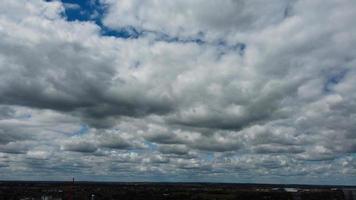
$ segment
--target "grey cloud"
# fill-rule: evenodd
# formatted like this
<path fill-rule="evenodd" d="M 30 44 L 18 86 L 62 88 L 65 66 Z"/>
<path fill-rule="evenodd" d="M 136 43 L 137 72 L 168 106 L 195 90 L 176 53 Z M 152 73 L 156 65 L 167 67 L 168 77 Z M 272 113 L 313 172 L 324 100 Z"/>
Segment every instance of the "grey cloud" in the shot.
<path fill-rule="evenodd" d="M 260 145 L 253 147 L 253 151 L 257 153 L 268 153 L 266 154 L 273 153 L 292 153 L 297 154 L 295 153 L 300 153 L 304 152 L 304 148 L 303 147 L 292 145 L 294 146 L 288 146 L 273 144 L 269 144 L 267 145 Z"/>
<path fill-rule="evenodd" d="M 83 141 L 72 141 L 74 142 L 69 142 L 65 143 L 62 147 L 63 150 L 68 151 L 78 152 L 85 153 L 92 153 L 98 150 L 95 144 L 89 142 Z"/>
<path fill-rule="evenodd" d="M 30 143 L 26 142 L 21 142 L 15 141 L 17 142 L 10 142 L 6 144 L 0 144 L 0 152 L 12 154 L 25 154 L 29 149 L 31 145 Z"/>
<path fill-rule="evenodd" d="M 186 146 L 182 145 L 160 145 L 158 149 L 161 153 L 166 154 L 170 154 L 185 155 L 189 153 L 189 149 Z"/>
<path fill-rule="evenodd" d="M 170 133 L 165 133 L 167 134 L 151 134 L 144 137 L 149 141 L 162 144 L 177 144 L 182 143 L 175 135 Z"/>
<path fill-rule="evenodd" d="M 318 146 L 314 146 L 308 149 L 303 153 L 297 155 L 297 158 L 304 160 L 316 161 L 331 160 L 332 160 L 339 156 L 340 153 L 336 152 L 332 149 L 330 149 L 324 146 L 316 145 Z"/>
<path fill-rule="evenodd" d="M 17 129 L 13 127 L 11 127 L 13 128 L 4 126 L 0 128 L 0 144 L 5 144 L 16 141 L 22 140 L 29 139 L 29 136 L 22 130 Z M 19 132 L 20 131 L 22 132 Z"/>
<path fill-rule="evenodd" d="M 186 131 L 179 129 L 169 129 L 160 127 L 150 128 L 149 132 L 143 136 L 148 140 L 155 143 L 162 144 L 163 150 L 165 145 L 167 147 L 172 147 L 172 151 L 179 146 L 181 147 L 185 145 L 188 148 L 206 151 L 219 151 L 217 152 L 226 151 L 231 151 L 240 149 L 242 146 L 242 144 L 238 137 L 234 137 L 233 132 L 213 132 L 206 134 L 194 131 Z"/>
<path fill-rule="evenodd" d="M 227 151 L 231 151 L 238 150 L 241 148 L 241 144 L 239 141 L 233 140 L 229 140 L 229 138 L 223 139 L 223 140 L 216 138 L 210 138 L 202 137 L 202 138 L 198 140 L 191 143 L 190 146 L 196 149 L 207 151 L 222 152 Z"/>
<path fill-rule="evenodd" d="M 5 145 L 11 142 L 23 141 L 30 140 L 36 140 L 36 134 L 32 132 L 33 130 L 34 132 L 35 128 L 24 124 L 13 122 L 6 120 L 1 121 L 0 119 L 0 145 L 3 144 Z"/>
<path fill-rule="evenodd" d="M 15 110 L 9 107 L 5 106 L 0 106 L 0 120 L 6 119 L 14 117 L 15 111 Z"/>
<path fill-rule="evenodd" d="M 166 157 L 159 155 L 154 155 L 152 156 L 151 156 L 147 159 L 143 159 L 143 163 L 144 162 L 146 163 L 147 161 L 152 163 L 165 164 L 170 162 L 170 159 L 167 157 Z"/>
<path fill-rule="evenodd" d="M 9 165 L 2 163 L 0 163 L 0 168 L 5 167 L 9 167 Z"/>
<path fill-rule="evenodd" d="M 144 100 L 135 96 L 129 97 L 127 96 L 136 94 L 123 94 L 116 97 L 107 90 L 114 85 L 109 81 L 114 78 L 115 72 L 113 66 L 108 65 L 110 58 L 97 61 L 86 54 L 92 51 L 79 44 L 63 41 L 56 44 L 50 44 L 50 42 L 45 42 L 46 46 L 42 45 L 38 47 L 43 52 L 34 51 L 30 48 L 20 46 L 11 52 L 9 46 L 3 44 L 3 55 L 7 55 L 16 62 L 17 67 L 9 68 L 8 72 L 2 73 L 3 81 L 0 101 L 4 104 L 17 105 L 21 105 L 40 108 L 47 108 L 56 110 L 78 112 L 90 118 L 104 118 L 108 116 L 117 115 L 139 116 L 149 113 L 163 113 L 170 110 L 169 105 L 159 99 L 148 99 Z M 118 88 L 132 87 L 124 83 L 119 83 Z M 51 70 L 43 70 L 44 66 L 52 66 Z"/>
<path fill-rule="evenodd" d="M 116 149 L 125 149 L 131 147 L 129 146 L 131 145 L 126 142 L 121 140 L 121 141 L 116 139 L 115 141 L 115 139 L 110 141 L 110 140 L 102 142 L 100 145 L 102 147 Z"/>

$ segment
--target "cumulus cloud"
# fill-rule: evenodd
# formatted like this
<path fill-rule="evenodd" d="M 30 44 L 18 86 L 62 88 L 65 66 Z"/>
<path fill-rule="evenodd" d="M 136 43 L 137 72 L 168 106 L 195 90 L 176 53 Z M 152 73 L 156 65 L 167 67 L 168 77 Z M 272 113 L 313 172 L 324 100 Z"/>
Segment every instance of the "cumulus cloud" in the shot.
<path fill-rule="evenodd" d="M 268 182 L 277 182 L 276 177 L 292 176 L 295 182 L 303 182 L 308 175 L 317 176 L 321 180 L 329 173 L 337 171 L 336 177 L 352 176 L 355 171 L 353 166 L 356 149 L 355 129 L 356 112 L 355 27 L 353 22 L 356 15 L 356 3 L 351 0 L 331 1 L 283 0 L 270 0 L 262 2 L 258 0 L 194 1 L 123 1 L 101 0 L 92 5 L 106 8 L 92 21 L 68 20 L 65 11 L 82 12 L 85 6 L 58 1 L 15 1 L 4 1 L 0 3 L 0 125 L 0 172 L 8 172 L 5 178 L 12 179 L 22 175 L 26 178 L 27 172 L 39 169 L 44 173 L 59 177 L 69 176 L 73 173 L 82 177 L 93 175 L 105 179 L 122 177 L 126 180 L 154 179 L 155 175 L 176 180 L 206 180 L 223 181 L 250 180 Z M 347 183 L 354 183 L 351 178 Z"/>
<path fill-rule="evenodd" d="M 108 27 L 119 28 L 131 26 L 141 30 L 153 31 L 157 31 L 175 35 L 192 36 L 206 33 L 211 34 L 217 34 L 241 31 L 257 30 L 267 26 L 279 23 L 289 11 L 289 5 L 294 1 L 283 1 L 275 0 L 264 2 L 262 5 L 260 1 L 252 1 L 230 0 L 219 2 L 211 0 L 207 1 L 190 1 L 186 0 L 169 2 L 163 1 L 148 2 L 139 0 L 129 1 L 120 1 L 104 0 L 103 2 L 109 5 L 109 13 L 104 17 L 104 22 Z M 212 14 L 220 11 L 225 11 L 218 14 Z"/>

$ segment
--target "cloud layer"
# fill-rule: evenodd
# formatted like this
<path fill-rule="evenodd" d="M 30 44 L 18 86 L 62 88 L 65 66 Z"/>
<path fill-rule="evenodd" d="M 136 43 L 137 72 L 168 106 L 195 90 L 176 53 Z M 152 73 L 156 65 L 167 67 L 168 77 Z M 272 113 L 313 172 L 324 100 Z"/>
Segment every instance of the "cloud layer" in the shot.
<path fill-rule="evenodd" d="M 356 184 L 356 147 L 356 49 L 356 27 L 353 21 L 356 16 L 356 3 L 352 0 L 329 1 L 321 0 L 270 0 L 262 2 L 257 0 L 195 1 L 114 1 L 110 0 L 92 1 L 90 6 L 99 6 L 103 13 L 87 13 L 93 20 L 68 20 L 67 9 L 89 12 L 80 5 L 57 1 L 16 1 L 4 1 L 0 3 L 0 115 L 0 171 L 4 179 L 62 179 L 73 176 L 83 180 L 196 181 L 302 183 Z"/>

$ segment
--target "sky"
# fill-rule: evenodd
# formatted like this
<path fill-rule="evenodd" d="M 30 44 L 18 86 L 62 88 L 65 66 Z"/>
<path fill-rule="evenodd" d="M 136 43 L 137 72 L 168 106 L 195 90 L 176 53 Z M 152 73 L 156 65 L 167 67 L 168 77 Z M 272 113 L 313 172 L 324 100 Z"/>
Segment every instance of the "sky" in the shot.
<path fill-rule="evenodd" d="M 1 0 L 0 8 L 0 180 L 61 180 L 106 181 L 219 182 L 254 183 L 343 184 L 356 185 L 356 16 L 356 0 L 344 0 L 146 0 Z"/>

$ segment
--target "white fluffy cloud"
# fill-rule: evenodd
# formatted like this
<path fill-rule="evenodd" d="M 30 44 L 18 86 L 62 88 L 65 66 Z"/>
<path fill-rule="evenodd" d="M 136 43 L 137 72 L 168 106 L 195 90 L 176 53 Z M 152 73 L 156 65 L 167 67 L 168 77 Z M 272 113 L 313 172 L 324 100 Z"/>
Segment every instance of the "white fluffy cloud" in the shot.
<path fill-rule="evenodd" d="M 295 182 L 305 182 L 307 176 L 316 176 L 320 182 L 337 169 L 336 180 L 355 175 L 353 166 L 356 149 L 356 89 L 355 85 L 356 69 L 355 35 L 356 29 L 353 20 L 356 16 L 356 4 L 353 0 L 325 1 L 290 0 L 246 1 L 239 0 L 213 1 L 177 1 L 103 0 L 99 2 L 107 9 L 101 18 L 102 24 L 91 21 L 68 21 L 64 14 L 69 5 L 59 1 L 47 2 L 39 0 L 29 1 L 9 1 L 0 2 L 0 118 L 0 172 L 8 172 L 5 178 L 32 179 L 28 172 L 42 169 L 41 173 L 52 174 L 51 178 L 75 175 L 89 180 L 91 175 L 104 179 L 136 180 L 151 179 L 156 175 L 165 180 L 205 180 L 230 181 L 245 180 L 271 182 L 284 181 L 275 177 L 291 176 Z M 139 31 L 137 38 L 112 37 L 103 35 L 103 29 L 114 31 Z M 344 179 L 345 183 L 355 183 L 350 179 Z M 83 9 L 77 6 L 74 10 Z"/>
<path fill-rule="evenodd" d="M 121 28 L 127 26 L 135 27 L 140 30 L 155 31 L 166 33 L 172 35 L 195 36 L 201 34 L 208 34 L 214 36 L 223 36 L 223 34 L 239 31 L 242 32 L 256 30 L 279 23 L 288 14 L 291 4 L 295 1 L 273 0 L 264 1 L 256 0 L 249 1 L 237 0 L 216 1 L 212 0 L 205 1 L 201 0 L 191 1 L 187 0 L 175 1 L 171 1 L 167 2 L 162 0 L 150 2 L 141 0 L 125 1 L 103 0 L 102 2 L 109 5 L 109 11 L 104 20 L 105 25 L 115 28 Z"/>

